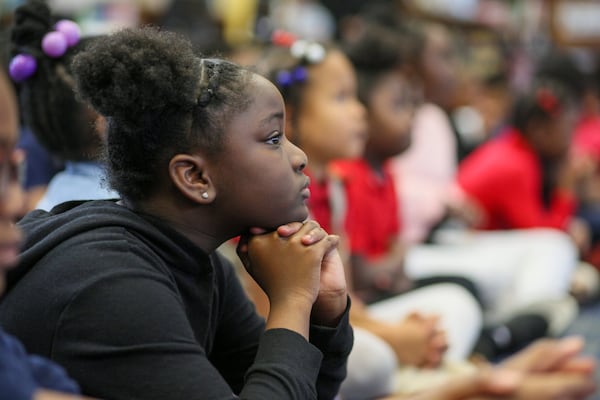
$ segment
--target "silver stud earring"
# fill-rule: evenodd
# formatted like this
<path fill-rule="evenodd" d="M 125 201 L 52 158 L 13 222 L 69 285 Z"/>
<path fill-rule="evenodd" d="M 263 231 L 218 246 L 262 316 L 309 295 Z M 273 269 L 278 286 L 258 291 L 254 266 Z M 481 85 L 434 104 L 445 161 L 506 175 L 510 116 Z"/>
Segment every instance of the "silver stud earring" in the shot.
<path fill-rule="evenodd" d="M 204 199 L 208 199 L 209 196 L 207 192 L 203 192 L 201 195 L 202 198 Z"/>

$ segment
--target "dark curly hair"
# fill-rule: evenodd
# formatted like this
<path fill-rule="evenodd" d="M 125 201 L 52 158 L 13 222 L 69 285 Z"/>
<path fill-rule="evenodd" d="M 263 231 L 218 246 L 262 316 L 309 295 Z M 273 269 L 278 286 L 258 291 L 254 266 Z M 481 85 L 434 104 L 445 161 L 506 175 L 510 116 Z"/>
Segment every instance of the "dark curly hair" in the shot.
<path fill-rule="evenodd" d="M 224 128 L 231 113 L 246 109 L 250 103 L 248 88 L 252 74 L 238 65 L 223 60 L 202 59 L 195 54 L 189 41 L 181 36 L 151 27 L 124 30 L 97 40 L 74 59 L 73 68 L 79 92 L 97 111 L 108 119 L 108 135 L 107 150 L 109 182 L 124 198 L 134 202 L 145 199 L 156 190 L 160 177 L 164 176 L 169 160 L 177 153 L 201 150 L 207 155 L 217 156 L 222 148 Z"/>
<path fill-rule="evenodd" d="M 401 68 L 408 72 L 416 70 L 418 47 L 419 43 L 411 34 L 408 27 L 395 26 L 391 27 L 380 25 L 373 22 L 366 22 L 362 33 L 354 41 L 343 44 L 342 48 L 354 66 L 357 76 L 359 100 L 368 107 L 370 94 L 378 80 L 386 73 Z"/>
<path fill-rule="evenodd" d="M 565 108 L 576 104 L 577 98 L 572 90 L 562 83 L 549 77 L 543 76 L 534 80 L 528 89 L 517 94 L 513 103 L 510 115 L 510 124 L 524 134 L 530 121 L 541 121 L 548 120 L 556 116 L 561 115 Z"/>
<path fill-rule="evenodd" d="M 55 20 L 45 2 L 40 0 L 31 0 L 16 9 L 11 34 L 11 55 L 25 53 L 34 56 L 37 62 L 37 69 L 34 75 L 17 85 L 21 111 L 25 124 L 48 151 L 64 160 L 82 161 L 96 159 L 101 153 L 102 141 L 93 124 L 95 114 L 87 104 L 78 99 L 75 93 L 75 83 L 72 75 L 70 63 L 74 55 L 81 51 L 91 39 L 86 39 L 70 49 L 61 58 L 51 58 L 44 54 L 41 48 L 41 41 L 45 34 L 52 30 Z"/>

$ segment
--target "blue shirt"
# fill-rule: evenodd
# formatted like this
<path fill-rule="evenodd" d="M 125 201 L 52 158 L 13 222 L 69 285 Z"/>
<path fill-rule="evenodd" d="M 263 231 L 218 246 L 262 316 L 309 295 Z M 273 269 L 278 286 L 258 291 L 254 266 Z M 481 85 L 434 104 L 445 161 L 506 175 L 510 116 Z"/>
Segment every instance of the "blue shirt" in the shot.
<path fill-rule="evenodd" d="M 48 185 L 46 193 L 38 203 L 36 208 L 48 211 L 58 204 L 68 201 L 77 200 L 93 200 L 112 199 L 119 198 L 118 194 L 108 188 L 104 181 L 104 171 L 101 164 L 93 162 L 66 162 L 64 171 L 57 173 L 52 179 Z"/>
<path fill-rule="evenodd" d="M 73 394 L 79 394 L 79 387 L 73 380 L 69 378 L 63 368 L 44 358 L 34 355 L 28 355 L 20 342 L 0 329 L 0 399 L 21 400 L 31 400 L 36 390 L 44 389 Z"/>
<path fill-rule="evenodd" d="M 53 176 L 64 168 L 63 162 L 51 156 L 48 152 L 38 141 L 33 133 L 28 129 L 22 129 L 20 135 L 17 147 L 25 152 L 26 156 L 25 161 L 26 166 L 25 171 L 25 177 L 23 184 L 26 190 L 30 189 L 37 186 L 46 186 Z"/>

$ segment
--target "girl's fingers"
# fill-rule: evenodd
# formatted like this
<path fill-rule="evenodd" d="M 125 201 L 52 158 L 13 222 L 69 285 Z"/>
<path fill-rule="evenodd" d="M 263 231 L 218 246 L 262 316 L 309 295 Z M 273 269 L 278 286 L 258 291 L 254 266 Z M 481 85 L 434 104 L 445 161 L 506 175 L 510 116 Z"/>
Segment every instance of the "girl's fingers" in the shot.
<path fill-rule="evenodd" d="M 331 251 L 332 251 L 338 247 L 340 240 L 339 236 L 337 235 L 327 235 L 327 239 L 328 249 L 326 252 L 327 253 Z"/>
<path fill-rule="evenodd" d="M 321 228 L 319 227 L 318 227 L 301 237 L 301 243 L 307 246 L 311 245 L 320 241 L 327 237 L 327 232 Z"/>
<path fill-rule="evenodd" d="M 583 339 L 577 336 L 573 336 L 558 340 L 548 339 L 541 339 L 503 362 L 502 365 L 508 368 L 514 369 L 518 369 L 531 372 L 544 372 L 558 370 L 568 361 L 579 354 L 583 348 L 584 344 Z"/>
<path fill-rule="evenodd" d="M 265 229 L 257 227 L 253 227 L 248 231 L 253 235 L 258 235 L 263 234 L 267 232 Z"/>
<path fill-rule="evenodd" d="M 596 370 L 597 364 L 596 360 L 592 357 L 585 357 L 581 356 L 567 361 L 561 366 L 560 371 L 565 372 L 570 372 L 583 374 L 587 375 L 592 374 Z"/>
<path fill-rule="evenodd" d="M 325 230 L 321 228 L 317 221 L 309 220 L 303 223 L 291 223 L 278 227 L 277 232 L 281 237 L 290 237 L 296 234 L 302 235 L 300 240 L 303 245 L 308 246 L 318 243 L 329 236 Z M 336 244 L 334 245 L 330 245 L 329 248 L 335 247 L 339 241 L 336 235 L 334 240 Z M 326 241 L 331 242 L 331 238 Z"/>
<path fill-rule="evenodd" d="M 296 233 L 303 227 L 303 223 L 299 222 L 292 222 L 287 224 L 279 226 L 277 229 L 277 233 L 282 237 L 289 237 Z"/>

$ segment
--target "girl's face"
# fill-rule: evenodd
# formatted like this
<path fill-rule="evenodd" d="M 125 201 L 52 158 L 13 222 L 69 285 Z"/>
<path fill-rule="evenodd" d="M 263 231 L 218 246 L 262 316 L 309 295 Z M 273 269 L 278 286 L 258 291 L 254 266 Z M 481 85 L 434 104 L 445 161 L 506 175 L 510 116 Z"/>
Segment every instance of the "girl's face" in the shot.
<path fill-rule="evenodd" d="M 549 160 L 561 159 L 566 156 L 570 148 L 572 135 L 579 115 L 579 109 L 573 104 L 567 104 L 563 112 L 558 116 L 554 118 L 546 120 L 537 131 L 537 137 L 534 146 L 542 157 Z"/>
<path fill-rule="evenodd" d="M 383 75 L 372 88 L 369 98 L 369 105 L 368 123 L 369 127 L 368 152 L 374 154 L 383 159 L 394 156 L 404 151 L 411 145 L 411 127 L 414 114 L 418 101 L 418 91 L 403 72 L 396 70 Z"/>
<path fill-rule="evenodd" d="M 455 94 L 458 83 L 456 77 L 457 74 L 455 56 L 450 37 L 450 32 L 441 26 L 435 25 L 427 27 L 425 32 L 426 40 L 422 54 L 422 73 L 424 77 L 425 90 L 428 99 L 445 108 L 451 107 L 452 98 Z"/>
<path fill-rule="evenodd" d="M 211 174 L 216 191 L 214 204 L 225 218 L 223 229 L 243 231 L 251 227 L 273 228 L 292 221 L 303 221 L 308 215 L 306 201 L 309 195 L 307 188 L 309 181 L 303 170 L 307 162 L 306 156 L 302 151 L 287 140 L 284 134 L 285 117 L 283 100 L 278 90 L 266 79 L 258 75 L 253 75 L 248 92 L 252 97 L 252 102 L 246 110 L 232 118 L 226 129 L 224 148 L 218 156 L 212 158 Z"/>
<path fill-rule="evenodd" d="M 290 128 L 289 133 L 308 155 L 311 163 L 325 164 L 334 159 L 355 158 L 362 155 L 366 139 L 366 114 L 363 105 L 358 101 L 356 93 L 356 79 L 354 71 L 349 61 L 343 53 L 334 50 L 329 52 L 324 61 L 319 64 L 309 68 L 309 80 L 303 92 L 302 103 L 299 110 L 291 110 L 297 113 L 295 117 L 296 124 Z"/>
<path fill-rule="evenodd" d="M 0 296 L 3 292 L 5 284 L 5 271 L 17 264 L 21 238 L 21 233 L 14 223 L 17 219 L 23 215 L 25 201 L 20 179 L 20 168 L 23 164 L 24 156 L 20 151 L 16 151 L 15 147 L 18 137 L 18 115 L 15 100 L 9 90 L 8 82 L 4 81 L 0 75 Z"/>

